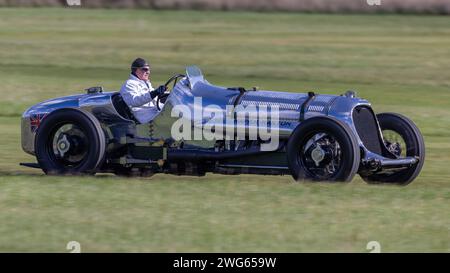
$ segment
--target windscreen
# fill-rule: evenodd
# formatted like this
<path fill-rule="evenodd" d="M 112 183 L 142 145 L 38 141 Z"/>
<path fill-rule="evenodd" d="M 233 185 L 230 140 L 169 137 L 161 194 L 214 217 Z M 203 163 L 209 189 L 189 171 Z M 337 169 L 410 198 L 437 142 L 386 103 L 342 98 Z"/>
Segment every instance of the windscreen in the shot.
<path fill-rule="evenodd" d="M 192 90 L 193 88 L 197 82 L 203 82 L 204 80 L 203 74 L 202 73 L 200 69 L 196 66 L 188 66 L 186 69 L 186 74 L 189 80 L 190 86 Z"/>

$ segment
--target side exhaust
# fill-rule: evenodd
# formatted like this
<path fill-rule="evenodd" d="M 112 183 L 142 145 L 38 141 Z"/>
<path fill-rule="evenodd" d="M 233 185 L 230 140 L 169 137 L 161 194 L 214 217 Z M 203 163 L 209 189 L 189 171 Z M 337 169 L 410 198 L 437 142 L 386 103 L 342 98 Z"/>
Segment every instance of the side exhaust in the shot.
<path fill-rule="evenodd" d="M 173 150 L 168 150 L 167 155 L 167 159 L 170 161 L 193 160 L 194 161 L 214 161 L 235 158 L 252 155 L 260 154 L 264 154 L 268 153 L 275 152 L 281 148 L 273 151 L 262 151 L 258 148 L 249 148 L 249 149 L 238 151 L 233 151 L 219 152 L 211 151 L 193 150 L 195 149 L 189 150 L 179 150 L 171 149 Z"/>

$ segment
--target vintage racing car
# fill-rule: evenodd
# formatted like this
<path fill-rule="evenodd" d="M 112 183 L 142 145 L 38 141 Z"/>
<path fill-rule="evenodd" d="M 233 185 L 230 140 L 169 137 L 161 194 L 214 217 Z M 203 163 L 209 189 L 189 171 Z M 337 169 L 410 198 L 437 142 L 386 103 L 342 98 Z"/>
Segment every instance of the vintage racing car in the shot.
<path fill-rule="evenodd" d="M 209 172 L 224 174 L 291 174 L 295 180 L 328 181 L 350 181 L 357 172 L 368 183 L 389 183 L 406 185 L 417 177 L 424 163 L 425 150 L 423 138 L 419 130 L 413 122 L 400 114 L 390 113 L 375 114 L 368 101 L 357 97 L 352 90 L 342 95 L 325 95 L 312 93 L 297 93 L 251 90 L 240 87 L 225 88 L 210 84 L 196 66 L 186 68 L 186 75 L 175 75 L 165 84 L 171 89 L 158 98 L 158 107 L 162 111 L 148 124 L 139 124 L 118 92 L 104 92 L 101 87 L 87 88 L 87 93 L 53 99 L 37 104 L 25 111 L 22 117 L 22 147 L 25 152 L 36 156 L 38 163 L 20 163 L 25 166 L 41 168 L 46 174 L 93 174 L 101 172 L 127 176 L 149 176 L 156 173 L 202 176 Z M 182 129 L 200 129 L 200 137 L 206 125 L 217 138 L 174 137 L 174 123 L 183 123 Z M 272 149 L 261 149 L 269 141 L 260 136 L 249 138 L 250 130 L 265 128 L 278 138 L 276 147 Z M 270 108 L 277 111 L 276 119 L 250 115 L 251 111 Z M 211 118 L 220 111 L 232 119 L 222 121 Z M 237 108 L 249 111 L 242 122 L 237 116 Z M 201 105 L 207 109 L 209 104 L 214 106 L 212 111 L 198 110 L 198 98 L 202 98 Z M 178 109 L 201 113 L 193 118 Z"/>

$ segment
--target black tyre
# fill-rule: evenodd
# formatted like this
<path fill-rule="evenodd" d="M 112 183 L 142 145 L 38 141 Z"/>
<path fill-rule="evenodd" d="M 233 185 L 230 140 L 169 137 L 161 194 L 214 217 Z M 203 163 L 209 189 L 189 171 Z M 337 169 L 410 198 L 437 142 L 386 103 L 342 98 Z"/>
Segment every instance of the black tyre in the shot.
<path fill-rule="evenodd" d="M 288 164 L 293 177 L 297 181 L 303 180 L 324 181 L 339 181 L 346 182 L 351 181 L 355 174 L 357 173 L 360 161 L 360 151 L 356 137 L 347 125 L 337 119 L 330 117 L 314 117 L 302 122 L 294 131 L 289 139 L 287 147 L 287 154 Z"/>
<path fill-rule="evenodd" d="M 376 174 L 361 177 L 368 183 L 388 183 L 402 185 L 406 185 L 413 181 L 419 174 L 423 166 L 425 159 L 425 145 L 422 135 L 416 125 L 408 118 L 402 115 L 394 113 L 380 113 L 377 116 L 383 135 L 384 142 L 387 148 L 393 153 L 400 158 L 405 157 L 416 157 L 420 160 L 416 165 L 412 166 L 405 170 L 397 171 L 392 173 Z"/>
<path fill-rule="evenodd" d="M 89 113 L 74 109 L 61 109 L 53 112 L 44 118 L 38 129 L 35 142 L 36 157 L 40 166 L 45 173 L 58 175 L 67 174 L 94 174 L 102 162 L 105 154 L 105 135 L 99 124 L 98 120 Z"/>

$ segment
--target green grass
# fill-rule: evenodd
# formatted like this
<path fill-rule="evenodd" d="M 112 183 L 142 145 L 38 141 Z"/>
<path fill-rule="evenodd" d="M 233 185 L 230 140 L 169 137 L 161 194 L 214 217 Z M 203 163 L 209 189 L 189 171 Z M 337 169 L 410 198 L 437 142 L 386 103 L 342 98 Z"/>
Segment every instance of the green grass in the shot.
<path fill-rule="evenodd" d="M 450 22 L 448 17 L 377 15 L 326 15 L 278 13 L 112 10 L 56 9 L 18 9 L 2 8 L 0 16 L 0 251 L 28 252 L 33 251 L 64 252 L 68 241 L 80 241 L 82 251 L 157 252 L 179 251 L 226 252 L 332 252 L 366 252 L 367 241 L 379 241 L 383 252 L 450 251 L 450 93 Z M 357 90 L 359 96 L 369 99 L 377 112 L 394 111 L 410 116 L 418 125 L 426 140 L 427 158 L 423 171 L 417 180 L 407 187 L 366 185 L 359 177 L 348 184 L 296 184 L 287 176 L 232 176 L 210 175 L 200 178 L 157 175 L 149 179 L 123 179 L 108 175 L 92 177 L 47 177 L 39 171 L 18 166 L 18 162 L 33 162 L 33 157 L 22 152 L 20 146 L 20 114 L 30 105 L 49 98 L 81 92 L 88 86 L 102 85 L 110 90 L 117 90 L 127 77 L 129 64 L 137 56 L 147 57 L 152 63 L 153 82 L 156 86 L 191 63 L 199 65 L 210 82 L 226 86 L 258 86 L 262 89 L 339 94 L 349 89 Z"/>

